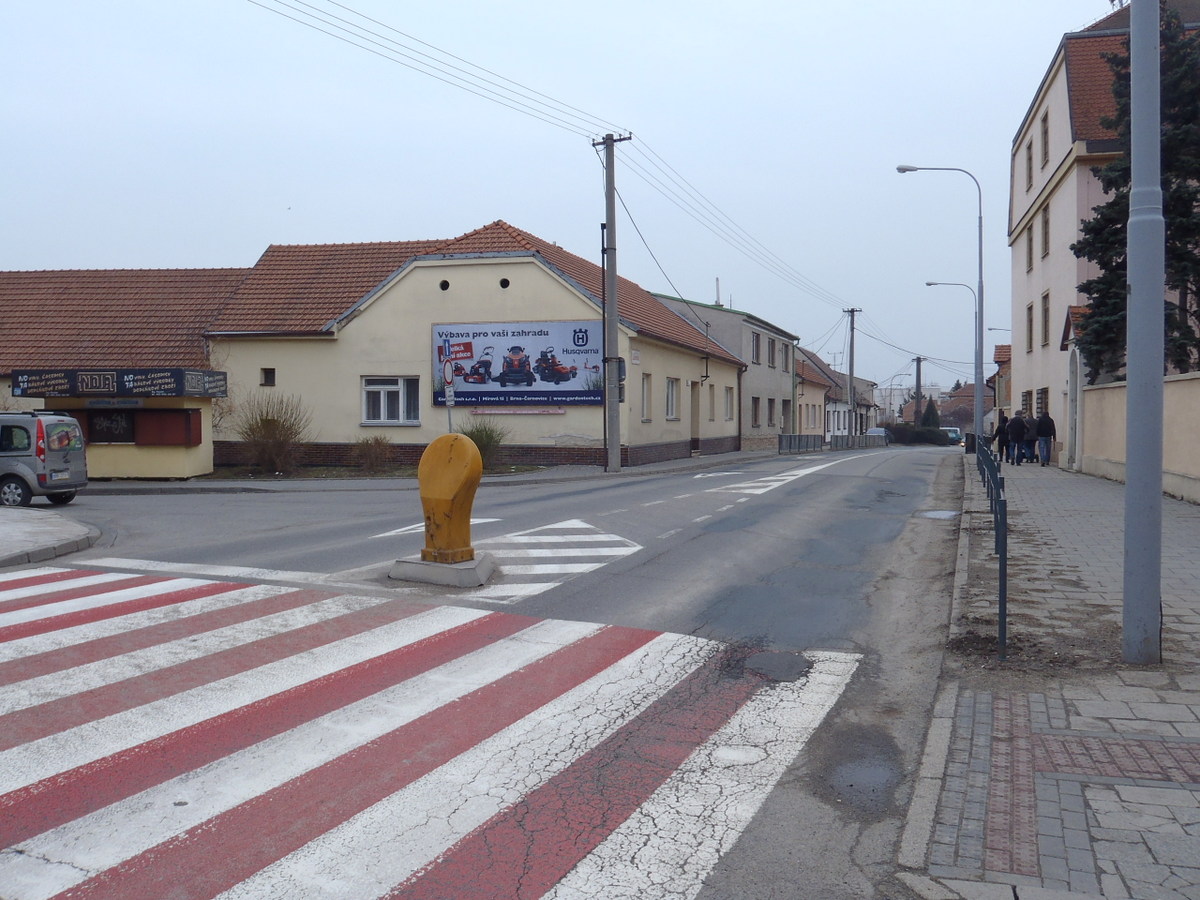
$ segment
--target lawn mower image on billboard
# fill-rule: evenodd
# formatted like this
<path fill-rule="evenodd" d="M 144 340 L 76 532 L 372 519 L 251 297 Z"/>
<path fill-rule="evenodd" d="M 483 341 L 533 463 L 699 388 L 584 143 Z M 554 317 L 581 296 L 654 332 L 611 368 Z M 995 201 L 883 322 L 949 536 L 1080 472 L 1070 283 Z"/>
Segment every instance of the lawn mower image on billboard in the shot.
<path fill-rule="evenodd" d="M 461 378 L 464 383 L 475 384 L 485 384 L 492 381 L 493 353 L 493 346 L 486 346 L 480 357 L 467 370 L 459 363 L 455 363 L 453 371 L 455 377 Z"/>
<path fill-rule="evenodd" d="M 532 386 L 535 380 L 530 361 L 522 346 L 511 346 L 502 361 L 502 369 L 500 374 L 493 379 L 503 386 L 523 383 L 527 386 Z"/>
<path fill-rule="evenodd" d="M 552 345 L 543 350 L 533 366 L 533 372 L 543 381 L 558 384 L 576 377 L 578 367 L 563 365 L 553 351 Z"/>

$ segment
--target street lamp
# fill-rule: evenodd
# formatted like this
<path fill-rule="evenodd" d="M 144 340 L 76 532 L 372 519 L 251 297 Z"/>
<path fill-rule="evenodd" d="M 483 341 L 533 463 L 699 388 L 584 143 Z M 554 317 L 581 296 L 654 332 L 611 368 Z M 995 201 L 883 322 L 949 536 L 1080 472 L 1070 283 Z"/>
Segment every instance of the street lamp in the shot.
<path fill-rule="evenodd" d="M 978 197 L 978 285 L 975 294 L 976 304 L 974 400 L 974 427 L 977 449 L 983 433 L 983 338 L 984 316 L 983 243 L 983 215 L 982 190 L 977 178 L 967 170 L 954 167 L 929 167 L 905 165 L 897 165 L 896 170 L 902 174 L 920 171 L 951 171 L 963 173 L 972 179 L 977 189 Z"/>

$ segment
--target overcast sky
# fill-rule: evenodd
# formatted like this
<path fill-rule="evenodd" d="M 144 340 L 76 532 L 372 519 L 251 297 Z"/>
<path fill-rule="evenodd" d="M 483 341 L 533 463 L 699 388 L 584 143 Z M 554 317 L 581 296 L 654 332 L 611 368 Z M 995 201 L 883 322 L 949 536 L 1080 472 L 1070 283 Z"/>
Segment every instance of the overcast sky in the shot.
<path fill-rule="evenodd" d="M 452 238 L 499 218 L 596 261 L 604 209 L 602 168 L 591 142 L 608 128 L 634 134 L 618 148 L 617 181 L 624 203 L 617 228 L 620 272 L 650 290 L 712 302 L 719 282 L 721 300 L 775 323 L 845 370 L 849 307 L 860 307 L 855 373 L 880 382 L 911 383 L 914 354 L 953 362 L 922 367 L 926 383 L 972 379 L 974 303 L 967 288 L 925 286 L 926 280 L 975 284 L 977 194 L 967 176 L 952 172 L 895 173 L 897 163 L 965 168 L 980 179 L 984 199 L 987 326 L 1010 326 L 1007 215 L 1010 143 L 1064 32 L 1083 28 L 1112 11 L 1110 0 L 914 0 L 910 2 L 779 0 L 614 0 L 601 4 L 532 2 L 403 3 L 390 0 L 305 1 L 428 53 L 448 52 L 439 65 L 480 66 L 581 114 L 550 125 L 282 17 L 301 15 L 269 0 L 6 0 L 0 13 L 0 101 L 5 135 L 0 144 L 0 269 L 250 267 L 269 244 Z M 985 332 L 988 375 L 993 343 L 1008 343 L 1008 332 Z"/>

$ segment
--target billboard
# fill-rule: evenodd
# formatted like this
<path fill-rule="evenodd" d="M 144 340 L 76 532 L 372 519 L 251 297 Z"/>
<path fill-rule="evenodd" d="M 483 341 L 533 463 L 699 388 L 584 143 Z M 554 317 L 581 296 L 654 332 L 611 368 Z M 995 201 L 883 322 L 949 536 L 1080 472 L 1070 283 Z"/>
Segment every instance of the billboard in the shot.
<path fill-rule="evenodd" d="M 578 321 L 436 324 L 432 328 L 434 405 L 445 405 L 444 361 L 450 360 L 455 405 L 490 406 L 603 405 L 603 332 L 600 320 Z"/>

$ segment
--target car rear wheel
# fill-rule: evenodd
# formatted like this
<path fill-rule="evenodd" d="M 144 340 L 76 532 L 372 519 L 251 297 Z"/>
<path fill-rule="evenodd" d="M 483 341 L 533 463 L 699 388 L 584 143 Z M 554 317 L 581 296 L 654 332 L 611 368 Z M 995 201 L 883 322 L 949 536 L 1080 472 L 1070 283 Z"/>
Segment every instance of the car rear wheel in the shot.
<path fill-rule="evenodd" d="M 77 491 L 66 491 L 46 495 L 49 502 L 56 505 L 64 505 L 70 503 L 76 496 Z"/>
<path fill-rule="evenodd" d="M 0 479 L 0 506 L 15 507 L 30 505 L 32 498 L 32 492 L 23 480 L 14 476 L 10 476 Z"/>

